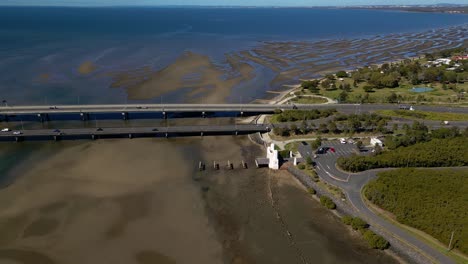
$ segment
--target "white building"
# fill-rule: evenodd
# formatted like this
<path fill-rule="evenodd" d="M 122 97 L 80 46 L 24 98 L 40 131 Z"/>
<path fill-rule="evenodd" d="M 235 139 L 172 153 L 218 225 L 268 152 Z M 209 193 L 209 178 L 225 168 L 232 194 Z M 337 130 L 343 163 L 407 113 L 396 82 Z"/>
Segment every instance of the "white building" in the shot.
<path fill-rule="evenodd" d="M 371 138 L 370 143 L 372 144 L 370 145 L 377 146 L 381 146 L 382 148 L 383 144 L 383 143 L 380 139 L 376 138 Z"/>
<path fill-rule="evenodd" d="M 272 144 L 268 147 L 267 148 L 267 157 L 269 160 L 269 165 L 268 165 L 270 169 L 278 170 L 279 168 L 279 160 L 278 155 L 279 157 L 278 150 L 275 149 L 275 145 L 274 143 L 270 143 Z"/>
<path fill-rule="evenodd" d="M 449 65 L 451 63 L 451 59 L 445 58 L 439 58 L 441 59 L 436 59 L 434 63 L 438 65 L 441 64 Z"/>

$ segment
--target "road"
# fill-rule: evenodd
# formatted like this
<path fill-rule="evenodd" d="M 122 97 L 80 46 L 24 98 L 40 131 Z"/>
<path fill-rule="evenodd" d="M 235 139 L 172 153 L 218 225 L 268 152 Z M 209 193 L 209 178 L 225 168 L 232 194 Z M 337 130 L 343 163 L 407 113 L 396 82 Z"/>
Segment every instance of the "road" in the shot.
<path fill-rule="evenodd" d="M 379 172 L 392 169 L 392 168 L 371 170 L 359 173 L 347 173 L 340 170 L 336 167 L 336 162 L 339 156 L 348 156 L 354 153 L 360 153 L 354 144 L 343 144 L 336 142 L 326 142 L 321 145 L 335 148 L 335 153 L 331 152 L 321 155 L 315 160 L 317 173 L 321 179 L 328 183 L 341 188 L 346 195 L 347 199 L 352 205 L 363 217 L 366 221 L 383 229 L 390 235 L 401 241 L 405 241 L 409 245 L 422 251 L 424 255 L 428 256 L 439 263 L 455 263 L 451 259 L 434 249 L 399 227 L 394 225 L 386 220 L 377 215 L 371 210 L 367 206 L 361 195 L 363 187 L 371 180 L 376 178 Z M 307 155 L 309 146 L 300 146 L 299 150 L 301 154 Z"/>
<path fill-rule="evenodd" d="M 261 132 L 263 133 L 269 131 L 269 127 L 266 125 L 246 124 L 238 125 L 216 125 L 194 126 L 153 127 L 143 127 L 91 128 L 84 128 L 62 129 L 58 130 L 50 129 L 41 129 L 21 130 L 21 134 L 15 134 L 19 132 L 17 131 L 0 132 L 0 139 L 7 140 L 34 139 L 48 139 L 52 140 L 63 139 L 90 138 L 101 137 L 119 137 L 123 136 L 134 137 L 146 137 L 165 136 L 182 134 L 185 135 L 208 135 L 212 134 L 216 135 L 235 134 L 241 134 Z"/>
<path fill-rule="evenodd" d="M 32 106 L 4 106 L 0 107 L 0 115 L 51 114 L 95 113 L 143 112 L 243 112 L 266 113 L 271 113 L 278 109 L 283 109 L 287 110 L 296 108 L 300 110 L 323 109 L 335 108 L 339 111 L 345 113 L 360 113 L 388 109 L 398 109 L 398 105 L 384 104 L 319 104 L 315 105 L 307 104 L 287 104 L 283 105 L 261 104 L 103 104 L 99 105 L 82 105 Z M 468 113 L 468 107 L 418 106 L 415 109 L 425 111 L 463 113 Z"/>

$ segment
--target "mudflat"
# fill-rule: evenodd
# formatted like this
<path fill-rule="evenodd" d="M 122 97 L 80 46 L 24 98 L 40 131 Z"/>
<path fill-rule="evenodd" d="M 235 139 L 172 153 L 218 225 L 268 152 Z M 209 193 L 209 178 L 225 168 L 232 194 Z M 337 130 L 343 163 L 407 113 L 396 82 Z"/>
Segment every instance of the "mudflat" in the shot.
<path fill-rule="evenodd" d="M 254 168 L 253 158 L 264 155 L 261 147 L 254 145 L 245 137 L 208 137 L 172 140 L 160 139 L 110 140 L 91 142 L 65 142 L 34 150 L 31 156 L 40 155 L 40 162 L 17 165 L 21 176 L 0 191 L 0 262 L 15 261 L 22 263 L 207 263 L 301 263 L 305 262 L 339 263 L 395 263 L 392 259 L 382 252 L 371 250 L 342 225 L 339 220 L 310 197 L 301 185 L 289 173 Z M 205 161 L 207 171 L 198 171 L 198 161 Z M 220 163 L 220 171 L 211 168 L 214 161 Z M 242 159 L 250 165 L 248 169 L 240 168 Z M 226 168 L 228 161 L 234 164 L 234 171 Z"/>

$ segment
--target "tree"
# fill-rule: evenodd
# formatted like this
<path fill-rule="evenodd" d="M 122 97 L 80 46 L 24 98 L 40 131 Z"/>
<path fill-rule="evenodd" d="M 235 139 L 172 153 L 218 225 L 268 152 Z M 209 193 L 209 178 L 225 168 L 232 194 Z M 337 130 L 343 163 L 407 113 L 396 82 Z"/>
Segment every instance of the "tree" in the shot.
<path fill-rule="evenodd" d="M 313 152 L 318 148 L 321 146 L 322 142 L 322 138 L 319 136 L 312 142 L 311 147 Z"/>
<path fill-rule="evenodd" d="M 319 126 L 318 130 L 322 133 L 325 133 L 329 132 L 327 124 L 323 123 L 322 122 Z"/>
<path fill-rule="evenodd" d="M 326 196 L 321 196 L 320 199 L 321 204 L 325 206 L 326 208 L 331 209 L 331 210 L 336 209 L 336 205 L 331 198 L 330 198 Z"/>
<path fill-rule="evenodd" d="M 346 91 L 342 91 L 339 95 L 338 97 L 338 101 L 341 103 L 342 102 L 346 102 L 348 97 L 348 93 Z"/>
<path fill-rule="evenodd" d="M 351 85 L 349 83 L 345 83 L 343 86 L 343 90 L 347 92 L 349 92 L 353 89 L 351 89 Z"/>
<path fill-rule="evenodd" d="M 340 78 L 344 78 L 348 77 L 348 74 L 344 71 L 338 71 L 336 74 L 337 77 Z"/>
<path fill-rule="evenodd" d="M 385 75 L 387 76 L 382 77 L 380 81 L 380 86 L 390 88 L 398 87 L 399 84 L 398 79 L 390 75 Z"/>
<path fill-rule="evenodd" d="M 356 143 L 356 147 L 359 149 L 361 149 L 363 145 L 363 142 L 360 140 L 359 139 Z"/>
<path fill-rule="evenodd" d="M 348 215 L 346 215 L 342 217 L 342 222 L 347 225 L 351 225 L 351 223 L 353 219 L 353 217 Z"/>
<path fill-rule="evenodd" d="M 329 122 L 327 127 L 330 132 L 337 133 L 338 131 L 338 130 L 337 126 L 335 122 L 331 121 L 332 122 Z"/>
<path fill-rule="evenodd" d="M 371 86 L 367 86 L 367 85 L 363 87 L 363 89 L 366 93 L 370 93 L 373 92 L 373 87 Z"/>
<path fill-rule="evenodd" d="M 362 230 L 368 228 L 368 223 L 361 219 L 362 218 L 356 217 L 352 219 L 351 223 L 351 227 L 355 230 Z"/>
<path fill-rule="evenodd" d="M 372 231 L 370 230 L 366 230 L 363 235 L 364 238 L 368 243 L 371 248 L 385 250 L 383 249 L 387 249 L 390 245 L 388 241 L 387 241 L 382 237 L 376 234 Z"/>
<path fill-rule="evenodd" d="M 301 124 L 301 128 L 300 129 L 302 134 L 307 134 L 308 132 L 308 126 L 306 122 L 307 121 L 303 121 Z"/>
<path fill-rule="evenodd" d="M 397 103 L 398 101 L 398 97 L 395 92 L 391 92 L 391 93 L 387 98 L 387 102 L 390 103 Z"/>
<path fill-rule="evenodd" d="M 313 161 L 311 157 L 309 156 L 307 156 L 306 161 L 307 165 L 313 165 Z"/>
<path fill-rule="evenodd" d="M 328 74 L 324 77 L 331 81 L 335 80 L 335 76 L 331 74 Z"/>
<path fill-rule="evenodd" d="M 321 82 L 321 86 L 325 89 L 329 89 L 331 84 L 331 81 L 327 79 L 326 79 Z"/>
<path fill-rule="evenodd" d="M 298 134 L 299 131 L 297 125 L 295 124 L 291 124 L 290 129 L 291 132 L 295 134 Z"/>

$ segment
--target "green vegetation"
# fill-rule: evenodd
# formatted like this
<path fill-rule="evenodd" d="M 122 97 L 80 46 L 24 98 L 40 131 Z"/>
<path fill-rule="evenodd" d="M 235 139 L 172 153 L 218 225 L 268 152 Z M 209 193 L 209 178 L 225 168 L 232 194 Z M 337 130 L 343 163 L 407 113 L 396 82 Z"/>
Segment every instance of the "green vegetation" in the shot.
<path fill-rule="evenodd" d="M 289 127 L 275 127 L 272 132 L 280 136 L 287 137 L 293 135 L 304 135 L 309 133 L 328 134 L 326 133 L 340 134 L 344 133 L 349 134 L 365 132 L 374 132 L 387 133 L 392 132 L 386 128 L 387 123 L 391 118 L 373 113 L 371 114 L 363 113 L 365 114 L 354 114 L 348 115 L 340 114 L 336 115 L 334 119 L 318 125 L 312 124 L 308 124 L 304 121 L 300 124 L 293 124 Z M 274 120 L 287 120 L 285 116 L 279 114 L 274 116 Z M 323 115 L 329 115 L 329 112 Z M 289 112 L 287 115 L 291 115 Z"/>
<path fill-rule="evenodd" d="M 377 168 L 396 167 L 439 167 L 462 166 L 468 166 L 468 142 L 467 137 L 455 137 L 457 138 L 439 139 L 434 139 L 428 142 L 418 143 L 408 147 L 400 147 L 391 151 L 385 151 L 373 156 L 359 156 L 355 155 L 347 158 L 340 157 L 337 162 L 338 166 L 345 170 L 355 172 Z"/>
<path fill-rule="evenodd" d="M 331 210 L 336 209 L 336 205 L 331 198 L 330 198 L 326 196 L 321 196 L 320 199 L 321 204 L 325 206 L 326 208 L 331 209 Z"/>
<path fill-rule="evenodd" d="M 274 114 L 272 118 L 272 122 L 274 123 L 283 122 L 291 122 L 303 120 L 312 120 L 321 118 L 325 118 L 329 116 L 333 115 L 338 111 L 335 109 L 328 109 L 320 110 L 316 109 L 314 110 L 309 110 L 311 111 L 303 110 L 286 110 L 282 112 L 280 111 Z"/>
<path fill-rule="evenodd" d="M 315 195 L 316 194 L 316 190 L 312 188 L 308 188 L 308 193 L 312 195 Z"/>
<path fill-rule="evenodd" d="M 343 216 L 342 218 L 342 222 L 347 225 L 350 225 L 353 229 L 354 230 L 360 231 L 360 232 L 363 236 L 363 237 L 368 243 L 371 248 L 378 249 L 382 249 L 380 250 L 387 249 L 390 245 L 388 241 L 387 241 L 382 237 L 376 234 L 372 231 L 368 229 L 369 225 L 363 220 L 361 218 L 348 216 Z"/>
<path fill-rule="evenodd" d="M 390 246 L 389 242 L 385 240 L 382 236 L 376 234 L 372 231 L 368 229 L 363 234 L 364 239 L 366 240 L 371 248 L 383 250 L 388 248 Z"/>
<path fill-rule="evenodd" d="M 343 223 L 347 225 L 351 225 L 353 218 L 352 216 L 346 215 L 344 216 L 343 216 L 341 220 L 342 220 Z"/>
<path fill-rule="evenodd" d="M 290 151 L 288 150 L 281 150 L 277 152 L 279 153 L 278 154 L 283 158 L 289 158 L 290 156 Z"/>
<path fill-rule="evenodd" d="M 301 164 L 303 163 L 299 164 L 298 165 L 297 167 L 301 170 L 305 170 L 306 168 L 305 164 Z"/>
<path fill-rule="evenodd" d="M 421 230 L 437 239 L 448 246 L 452 232 L 454 232 L 454 238 L 452 244 L 453 248 L 459 249 L 461 252 L 468 253 L 468 209 L 468 169 L 444 169 L 430 170 L 409 168 L 379 173 L 379 177 L 368 184 L 364 190 L 365 197 L 378 206 L 393 214 L 398 222 Z"/>
<path fill-rule="evenodd" d="M 392 110 L 380 110 L 376 112 L 386 116 L 406 118 L 409 119 L 423 119 L 428 120 L 445 121 L 464 121 L 468 120 L 468 114 L 460 113 L 456 113 L 428 112 L 422 111 Z"/>
<path fill-rule="evenodd" d="M 297 97 L 290 100 L 292 102 L 300 104 L 322 104 L 327 103 L 327 99 L 320 97 L 306 96 L 298 95 Z"/>
<path fill-rule="evenodd" d="M 367 228 L 370 226 L 365 221 L 360 218 L 356 217 L 354 217 L 351 221 L 350 226 L 355 230 L 362 230 Z"/>
<path fill-rule="evenodd" d="M 318 94 L 338 100 L 339 102 L 360 103 L 396 103 L 400 102 L 415 103 L 428 103 L 437 102 L 460 103 L 466 102 L 465 93 L 468 89 L 468 61 L 452 61 L 449 65 L 432 63 L 427 59 L 434 60 L 442 57 L 448 57 L 457 54 L 461 50 L 448 50 L 448 51 L 436 54 L 428 54 L 426 59 L 412 60 L 408 59 L 397 63 L 386 63 L 380 66 L 374 65 L 361 68 L 353 72 L 349 75 L 345 72 L 340 71 L 335 74 L 338 79 L 333 75 L 328 75 L 322 80 L 305 81 L 302 85 L 302 93 L 307 94 Z M 423 94 L 415 93 L 410 90 L 414 87 L 429 87 L 433 90 Z"/>

